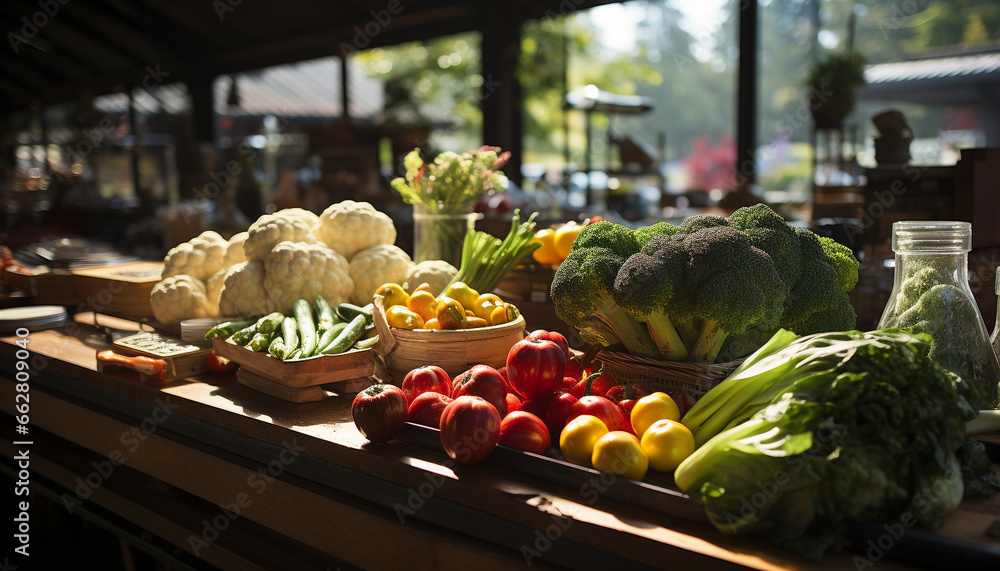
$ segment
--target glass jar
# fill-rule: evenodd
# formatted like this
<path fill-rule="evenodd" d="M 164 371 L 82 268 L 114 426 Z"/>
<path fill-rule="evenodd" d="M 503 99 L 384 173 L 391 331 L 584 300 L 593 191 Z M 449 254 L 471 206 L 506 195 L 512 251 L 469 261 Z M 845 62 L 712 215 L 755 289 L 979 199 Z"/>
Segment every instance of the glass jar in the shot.
<path fill-rule="evenodd" d="M 467 233 L 475 229 L 475 222 L 483 216 L 474 212 L 452 212 L 444 207 L 434 210 L 423 204 L 414 204 L 414 262 L 429 260 L 444 260 L 459 269 L 464 240 Z"/>
<path fill-rule="evenodd" d="M 916 327 L 933 337 L 930 354 L 941 366 L 962 378 L 958 386 L 960 392 L 974 409 L 993 408 L 998 404 L 998 383 L 1000 379 L 1000 366 L 968 282 L 968 254 L 971 249 L 971 224 L 967 222 L 905 221 L 893 223 L 892 249 L 895 253 L 895 272 L 893 288 L 878 327 Z"/>

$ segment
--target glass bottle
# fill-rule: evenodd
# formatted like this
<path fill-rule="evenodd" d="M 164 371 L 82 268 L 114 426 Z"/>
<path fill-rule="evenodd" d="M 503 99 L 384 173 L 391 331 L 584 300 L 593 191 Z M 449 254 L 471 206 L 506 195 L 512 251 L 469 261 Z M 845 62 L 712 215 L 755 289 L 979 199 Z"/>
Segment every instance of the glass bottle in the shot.
<path fill-rule="evenodd" d="M 937 221 L 903 221 L 893 223 L 892 248 L 895 253 L 895 272 L 893 288 L 878 327 L 917 327 L 932 336 L 930 355 L 942 366 L 962 378 L 958 386 L 960 392 L 974 409 L 993 408 L 998 404 L 998 383 L 1000 379 L 1000 364 L 990 342 L 986 328 L 968 282 L 968 254 L 971 249 L 971 224 L 967 222 Z"/>

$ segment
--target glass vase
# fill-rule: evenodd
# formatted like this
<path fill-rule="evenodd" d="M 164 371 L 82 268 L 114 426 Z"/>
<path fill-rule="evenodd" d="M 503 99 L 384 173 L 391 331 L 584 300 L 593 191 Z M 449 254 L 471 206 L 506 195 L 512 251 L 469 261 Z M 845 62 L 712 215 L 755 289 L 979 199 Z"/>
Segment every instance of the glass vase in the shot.
<path fill-rule="evenodd" d="M 974 409 L 993 408 L 998 404 L 998 383 L 1000 379 L 1000 365 L 968 282 L 968 254 L 971 249 L 971 224 L 967 222 L 905 221 L 893 223 L 892 248 L 895 253 L 895 272 L 893 288 L 878 327 L 915 327 L 932 336 L 930 356 L 944 368 L 962 377 L 957 389 Z"/>
<path fill-rule="evenodd" d="M 464 240 L 467 233 L 475 229 L 475 222 L 483 216 L 472 211 L 460 212 L 453 212 L 443 208 L 434 209 L 422 204 L 414 204 L 414 262 L 429 260 L 444 260 L 459 269 Z"/>

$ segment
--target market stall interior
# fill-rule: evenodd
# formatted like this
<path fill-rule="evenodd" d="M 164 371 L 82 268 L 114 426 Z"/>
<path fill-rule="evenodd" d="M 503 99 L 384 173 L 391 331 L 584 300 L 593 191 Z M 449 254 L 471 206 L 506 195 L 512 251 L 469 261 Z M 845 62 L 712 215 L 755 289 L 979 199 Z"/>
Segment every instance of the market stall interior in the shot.
<path fill-rule="evenodd" d="M 787 0 L 759 2 L 660 0 L 481 3 L 288 0 L 282 3 L 15 1 L 0 10 L 10 51 L 0 57 L 0 412 L 10 428 L 0 472 L 19 499 L 10 563 L 95 568 L 237 569 L 590 567 L 889 568 L 997 568 L 1000 563 L 1000 403 L 999 316 L 1000 12 L 954 0 L 904 8 L 886 0 Z"/>

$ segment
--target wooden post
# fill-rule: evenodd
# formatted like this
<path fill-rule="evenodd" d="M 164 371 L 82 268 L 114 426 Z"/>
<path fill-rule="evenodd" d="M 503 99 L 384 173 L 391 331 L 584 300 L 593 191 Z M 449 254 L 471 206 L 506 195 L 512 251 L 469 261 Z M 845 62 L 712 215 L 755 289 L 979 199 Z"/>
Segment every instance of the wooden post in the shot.
<path fill-rule="evenodd" d="M 520 186 L 522 182 L 521 170 L 523 145 L 523 120 L 521 87 L 516 74 L 520 51 L 521 33 L 521 21 L 504 5 L 484 5 L 481 20 L 484 24 L 481 30 L 481 48 L 482 56 L 481 73 L 483 78 L 480 107 L 483 115 L 483 144 L 498 146 L 512 154 L 503 170 L 511 181 Z"/>

